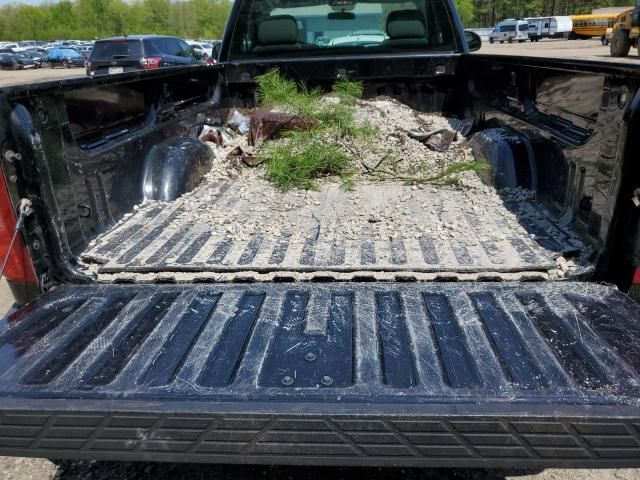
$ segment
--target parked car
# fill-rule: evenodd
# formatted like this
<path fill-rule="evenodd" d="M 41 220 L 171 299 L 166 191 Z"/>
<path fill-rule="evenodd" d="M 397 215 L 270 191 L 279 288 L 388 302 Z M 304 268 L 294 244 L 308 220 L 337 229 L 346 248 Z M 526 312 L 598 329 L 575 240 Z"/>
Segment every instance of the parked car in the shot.
<path fill-rule="evenodd" d="M 30 55 L 26 55 L 23 51 L 15 54 L 16 60 L 19 65 L 19 69 L 23 69 L 38 68 L 38 65 L 35 60 Z"/>
<path fill-rule="evenodd" d="M 23 51 L 26 52 L 36 52 L 44 56 L 45 58 L 48 51 L 49 49 L 44 48 L 40 46 L 33 46 L 29 48 Z"/>
<path fill-rule="evenodd" d="M 32 48 L 37 47 L 37 45 L 35 41 L 22 41 L 18 42 L 19 47 L 15 50 L 17 51 L 25 51 Z"/>
<path fill-rule="evenodd" d="M 526 20 L 507 19 L 497 24 L 491 33 L 488 41 L 492 44 L 497 41 L 502 44 L 506 41 L 509 43 L 517 42 L 522 43 L 528 41 L 529 24 Z"/>
<path fill-rule="evenodd" d="M 74 47 L 75 50 L 82 54 L 85 58 L 89 57 L 93 49 L 93 45 L 79 45 Z"/>
<path fill-rule="evenodd" d="M 21 53 L 25 56 L 33 60 L 35 64 L 35 68 L 41 68 L 43 63 L 46 63 L 47 59 L 47 54 L 36 50 L 27 50 Z"/>
<path fill-rule="evenodd" d="M 20 50 L 20 47 L 18 43 L 5 43 L 2 45 L 2 49 L 10 49 L 13 51 L 18 51 L 19 48 Z"/>
<path fill-rule="evenodd" d="M 150 35 L 140 35 L 138 36 L 116 37 L 96 41 L 92 52 L 87 62 L 86 69 L 88 75 L 114 74 L 138 70 L 155 69 L 165 67 L 188 65 L 204 64 L 203 60 L 198 59 L 193 49 L 185 41 L 175 37 Z"/>
<path fill-rule="evenodd" d="M 52 48 L 47 55 L 47 61 L 50 68 L 55 68 L 55 66 L 61 66 L 65 68 L 78 67 L 83 67 L 85 63 L 85 57 L 75 49 L 69 48 Z"/>
<path fill-rule="evenodd" d="M 187 44 L 197 53 L 203 56 L 209 57 L 212 55 L 212 51 L 213 45 L 209 43 L 205 42 L 193 41 L 186 41 Z"/>
<path fill-rule="evenodd" d="M 29 57 L 21 53 L 2 53 L 0 59 L 0 66 L 4 69 L 20 70 L 25 69 L 36 68 L 35 61 Z"/>
<path fill-rule="evenodd" d="M 15 59 L 15 54 L 12 53 L 0 52 L 0 68 L 3 70 L 9 69 L 16 70 L 18 69 L 18 65 Z"/>

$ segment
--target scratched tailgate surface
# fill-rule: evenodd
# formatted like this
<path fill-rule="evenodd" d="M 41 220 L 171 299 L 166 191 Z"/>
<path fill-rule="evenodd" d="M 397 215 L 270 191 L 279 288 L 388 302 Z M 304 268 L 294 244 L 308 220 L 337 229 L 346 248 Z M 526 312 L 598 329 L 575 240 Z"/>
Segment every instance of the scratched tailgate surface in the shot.
<path fill-rule="evenodd" d="M 62 287 L 12 315 L 0 336 L 0 453 L 135 459 L 137 452 L 147 452 L 148 459 L 167 451 L 175 461 L 232 461 L 240 453 L 249 461 L 262 461 L 264 455 L 284 455 L 290 462 L 358 464 L 364 458 L 395 464 L 443 465 L 458 455 L 472 465 L 506 455 L 540 464 L 557 464 L 558 459 L 637 462 L 640 454 L 640 312 L 638 306 L 611 287 L 575 283 L 383 284 L 287 284 L 152 286 L 123 285 Z"/>

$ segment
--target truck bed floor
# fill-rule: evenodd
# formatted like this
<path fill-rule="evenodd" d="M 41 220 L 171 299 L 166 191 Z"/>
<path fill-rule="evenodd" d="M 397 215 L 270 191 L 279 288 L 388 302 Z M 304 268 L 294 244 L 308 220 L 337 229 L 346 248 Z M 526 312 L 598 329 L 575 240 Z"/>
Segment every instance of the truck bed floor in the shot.
<path fill-rule="evenodd" d="M 100 274 L 182 272 L 314 272 L 319 275 L 331 272 L 523 272 L 547 271 L 556 267 L 555 258 L 564 253 L 579 251 L 585 247 L 571 235 L 555 226 L 533 201 L 512 196 L 504 199 L 489 187 L 476 185 L 472 188 L 411 187 L 396 183 L 373 183 L 360 185 L 353 191 L 345 191 L 335 184 L 327 184 L 318 192 L 277 193 L 267 181 L 239 179 L 209 183 L 172 203 L 147 202 L 121 225 L 99 238 L 81 257 L 85 262 L 98 264 Z"/>

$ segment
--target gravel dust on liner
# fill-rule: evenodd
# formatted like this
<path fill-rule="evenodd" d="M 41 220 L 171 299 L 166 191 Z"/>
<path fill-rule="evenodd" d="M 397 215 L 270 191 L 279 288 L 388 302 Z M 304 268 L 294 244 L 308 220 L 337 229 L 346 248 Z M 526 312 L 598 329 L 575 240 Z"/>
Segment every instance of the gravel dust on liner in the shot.
<path fill-rule="evenodd" d="M 283 193 L 266 180 L 262 167 L 250 168 L 228 161 L 229 153 L 237 147 L 248 149 L 246 136 L 239 135 L 222 147 L 209 143 L 215 155 L 212 169 L 197 189 L 170 203 L 146 201 L 114 228 L 92 242 L 82 257 L 88 271 L 109 278 L 118 273 L 159 274 L 175 272 L 180 281 L 189 281 L 200 272 L 269 272 L 276 271 L 303 272 L 493 272 L 497 273 L 545 272 L 552 278 L 565 277 L 582 264 L 582 260 L 568 261 L 562 256 L 565 251 L 587 251 L 574 234 L 554 225 L 547 215 L 538 212 L 533 193 L 519 189 L 499 194 L 494 188 L 483 183 L 474 171 L 456 173 L 456 186 L 410 185 L 403 181 L 383 180 L 370 172 L 384 154 L 396 175 L 421 175 L 474 159 L 461 134 L 444 153 L 435 151 L 406 134 L 412 130 L 459 129 L 461 120 L 419 113 L 391 99 L 381 98 L 357 103 L 356 117 L 376 125 L 376 141 L 362 149 L 355 187 L 349 191 L 342 188 L 338 178 L 326 177 L 318 180 L 319 191 L 291 191 Z"/>

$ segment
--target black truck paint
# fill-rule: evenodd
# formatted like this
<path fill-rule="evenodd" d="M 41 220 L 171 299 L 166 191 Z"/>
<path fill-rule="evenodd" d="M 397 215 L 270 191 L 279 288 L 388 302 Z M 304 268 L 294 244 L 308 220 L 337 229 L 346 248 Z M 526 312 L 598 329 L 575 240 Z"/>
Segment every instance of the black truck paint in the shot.
<path fill-rule="evenodd" d="M 0 148 L 20 153 L 20 160 L 1 164 L 13 202 L 29 197 L 35 208 L 21 232 L 44 288 L 60 285 L 7 318 L 0 336 L 0 453 L 8 455 L 133 460 L 339 465 L 590 467 L 639 466 L 640 458 L 640 307 L 623 293 L 631 283 L 637 214 L 631 199 L 636 188 L 640 98 L 640 74 L 630 67 L 601 63 L 459 54 L 405 54 L 362 57 L 324 57 L 228 62 L 224 45 L 220 64 L 15 87 L 0 91 Z M 207 284 L 97 284 L 78 267 L 76 257 L 96 235 L 108 229 L 142 199 L 144 154 L 159 142 L 184 137 L 212 108 L 254 106 L 255 75 L 275 66 L 292 78 L 325 87 L 345 73 L 365 84 L 365 96 L 389 95 L 420 110 L 474 116 L 476 129 L 507 128 L 529 139 L 538 176 L 537 194 L 547 207 L 574 224 L 594 247 L 594 270 L 570 282 L 406 282 Z"/>

